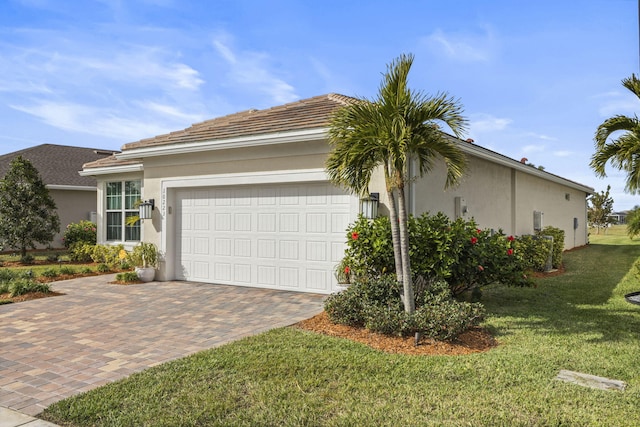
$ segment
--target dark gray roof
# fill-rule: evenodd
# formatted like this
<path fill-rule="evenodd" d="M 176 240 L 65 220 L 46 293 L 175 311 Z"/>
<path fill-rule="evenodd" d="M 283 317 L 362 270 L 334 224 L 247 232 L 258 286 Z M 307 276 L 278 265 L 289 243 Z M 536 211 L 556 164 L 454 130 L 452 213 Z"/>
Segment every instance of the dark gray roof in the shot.
<path fill-rule="evenodd" d="M 116 151 L 49 144 L 43 144 L 0 156 L 0 179 L 4 177 L 9 168 L 10 163 L 14 158 L 21 156 L 31 162 L 37 170 L 46 185 L 85 186 L 96 187 L 96 177 L 86 176 L 80 176 L 78 172 L 82 170 L 83 164 L 95 161 L 111 155 Z"/>

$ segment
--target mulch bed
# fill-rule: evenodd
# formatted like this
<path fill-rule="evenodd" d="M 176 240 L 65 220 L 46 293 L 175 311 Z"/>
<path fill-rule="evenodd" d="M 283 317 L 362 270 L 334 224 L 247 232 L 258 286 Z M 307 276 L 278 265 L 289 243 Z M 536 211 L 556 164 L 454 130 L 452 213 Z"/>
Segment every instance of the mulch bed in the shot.
<path fill-rule="evenodd" d="M 331 336 L 344 338 L 365 344 L 375 349 L 394 354 L 427 355 L 462 355 L 487 351 L 497 346 L 498 342 L 494 338 L 487 330 L 477 327 L 462 334 L 454 341 L 439 341 L 428 338 L 421 338 L 418 347 L 414 345 L 414 337 L 397 337 L 374 333 L 362 328 L 333 324 L 329 319 L 325 311 L 320 314 L 298 323 L 294 327 Z"/>

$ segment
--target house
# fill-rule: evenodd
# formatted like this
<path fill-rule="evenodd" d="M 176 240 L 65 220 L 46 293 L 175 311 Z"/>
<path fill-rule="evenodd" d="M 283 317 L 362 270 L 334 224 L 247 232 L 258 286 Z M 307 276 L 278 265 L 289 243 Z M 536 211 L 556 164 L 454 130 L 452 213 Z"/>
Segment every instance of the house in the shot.
<path fill-rule="evenodd" d="M 91 176 L 81 176 L 77 173 L 82 170 L 83 164 L 113 155 L 114 151 L 50 144 L 43 144 L 6 154 L 0 156 L 0 178 L 4 177 L 8 170 L 13 159 L 20 156 L 30 161 L 37 170 L 55 202 L 60 220 L 61 229 L 50 245 L 55 248 L 64 247 L 62 239 L 66 225 L 83 220 L 95 220 L 91 215 L 96 213 L 96 179 Z"/>
<path fill-rule="evenodd" d="M 620 211 L 618 212 L 614 212 L 608 217 L 615 222 L 612 223 L 617 224 L 626 224 L 627 222 L 627 217 L 629 213 L 629 211 Z"/>
<path fill-rule="evenodd" d="M 156 243 L 165 256 L 157 276 L 159 280 L 183 280 L 322 293 L 331 293 L 337 285 L 333 270 L 342 257 L 345 246 L 345 228 L 359 215 L 360 199 L 329 183 L 324 168 L 329 149 L 327 142 L 327 126 L 332 112 L 355 99 L 330 93 L 264 110 L 249 110 L 195 124 L 186 129 L 123 145 L 121 153 L 83 165 L 82 176 L 96 176 L 98 188 L 98 242 L 133 246 L 140 240 Z M 586 198 L 594 189 L 526 165 L 474 144 L 450 137 L 468 154 L 470 167 L 468 176 L 458 188 L 443 191 L 444 175 L 442 169 L 412 184 L 408 192 L 410 211 L 415 214 L 442 211 L 451 216 L 474 217 L 481 227 L 501 229 L 510 234 L 529 234 L 546 225 L 563 228 L 568 236 L 564 244 L 569 248 L 586 244 Z M 125 217 L 137 214 L 137 200 L 153 201 L 155 208 L 142 225 L 127 226 Z M 372 180 L 370 191 L 380 193 L 382 212 L 386 204 L 384 185 L 379 175 Z"/>

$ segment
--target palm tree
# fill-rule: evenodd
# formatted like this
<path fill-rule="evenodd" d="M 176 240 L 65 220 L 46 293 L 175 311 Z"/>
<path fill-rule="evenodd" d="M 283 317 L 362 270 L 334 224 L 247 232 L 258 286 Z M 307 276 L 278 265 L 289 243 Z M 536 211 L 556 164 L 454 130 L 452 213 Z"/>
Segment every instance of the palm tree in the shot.
<path fill-rule="evenodd" d="M 447 170 L 446 187 L 456 183 L 463 173 L 466 163 L 466 155 L 439 130 L 438 123 L 445 123 L 459 138 L 465 129 L 466 120 L 462 115 L 462 108 L 458 101 L 443 93 L 430 97 L 408 89 L 407 78 L 414 59 L 413 55 L 402 55 L 389 65 L 382 82 L 376 100 L 360 99 L 338 110 L 334 115 L 330 124 L 329 141 L 332 148 L 326 164 L 326 170 L 331 181 L 359 195 L 367 194 L 371 176 L 380 166 L 383 170 L 388 198 L 396 274 L 403 287 L 404 308 L 407 313 L 413 313 L 415 308 L 409 252 L 405 187 L 411 178 L 408 173 L 411 159 L 417 161 L 419 177 L 432 171 L 437 159 L 445 162 Z"/>
<path fill-rule="evenodd" d="M 637 116 L 629 117 L 622 115 L 617 115 L 604 121 L 598 128 L 594 137 L 596 150 L 591 159 L 590 165 L 599 177 L 606 177 L 605 165 L 610 162 L 612 166 L 627 173 L 625 191 L 635 195 L 640 189 L 640 122 Z M 622 79 L 623 86 L 640 98 L 640 81 L 633 73 L 630 78 Z M 619 131 L 625 132 L 617 138 L 609 140 L 610 135 Z"/>

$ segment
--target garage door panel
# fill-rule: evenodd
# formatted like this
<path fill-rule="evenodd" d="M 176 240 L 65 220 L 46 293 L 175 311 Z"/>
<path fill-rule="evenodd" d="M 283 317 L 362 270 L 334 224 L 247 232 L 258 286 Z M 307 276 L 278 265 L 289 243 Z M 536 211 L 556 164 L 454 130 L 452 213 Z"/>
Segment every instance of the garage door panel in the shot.
<path fill-rule="evenodd" d="M 321 241 L 307 241 L 306 244 L 305 259 L 308 261 L 320 261 L 322 262 L 331 260 L 327 256 L 327 247 L 328 243 Z"/>
<path fill-rule="evenodd" d="M 259 239 L 257 242 L 257 257 L 259 258 L 276 259 L 276 241 L 273 239 Z"/>
<path fill-rule="evenodd" d="M 177 192 L 176 232 L 177 236 L 176 271 L 182 271 L 182 279 L 215 283 L 329 293 L 335 284 L 333 269 L 343 256 L 345 245 L 345 229 L 354 217 L 357 204 L 353 197 L 326 183 L 289 184 L 218 187 L 203 189 L 182 189 Z"/>
<path fill-rule="evenodd" d="M 245 238 L 236 238 L 234 241 L 234 256 L 239 257 L 251 257 L 253 253 L 251 249 L 252 247 L 252 243 L 251 239 Z"/>

